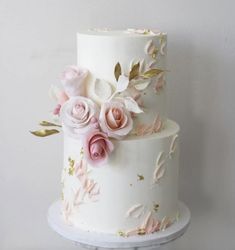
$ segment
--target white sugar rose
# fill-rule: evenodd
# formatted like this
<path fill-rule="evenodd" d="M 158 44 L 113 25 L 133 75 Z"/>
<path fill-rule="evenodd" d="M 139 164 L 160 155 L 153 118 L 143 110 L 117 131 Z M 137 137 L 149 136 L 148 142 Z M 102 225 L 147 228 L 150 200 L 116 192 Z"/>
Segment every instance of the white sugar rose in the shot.
<path fill-rule="evenodd" d="M 84 134 L 89 130 L 92 128 L 97 128 L 99 127 L 98 122 L 98 109 L 95 103 L 91 100 L 85 97 L 79 96 L 78 97 L 74 97 L 70 98 L 67 102 L 65 102 L 61 109 L 60 114 L 61 120 L 65 133 L 66 133 L 74 137 L 79 137 Z"/>
<path fill-rule="evenodd" d="M 63 86 L 66 93 L 69 97 L 76 96 L 85 96 L 86 89 L 85 88 L 85 80 L 88 74 L 88 70 L 86 69 L 75 66 L 71 65 L 73 66 L 68 66 L 62 74 L 61 81 Z"/>
<path fill-rule="evenodd" d="M 113 102 L 105 103 L 101 106 L 101 109 L 99 119 L 100 126 L 103 132 L 107 133 L 109 137 L 114 137 L 112 138 L 120 139 L 127 135 L 132 129 L 133 127 L 133 120 L 132 120 L 130 112 L 127 110 L 122 102 L 114 101 Z"/>

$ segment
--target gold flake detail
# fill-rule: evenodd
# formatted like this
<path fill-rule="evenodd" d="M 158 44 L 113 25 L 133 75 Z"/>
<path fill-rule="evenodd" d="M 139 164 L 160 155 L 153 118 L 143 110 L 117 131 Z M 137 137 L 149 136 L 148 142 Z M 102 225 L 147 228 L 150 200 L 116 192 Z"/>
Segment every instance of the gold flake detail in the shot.
<path fill-rule="evenodd" d="M 138 181 L 143 181 L 144 180 L 144 176 L 139 174 L 136 176 L 138 177 Z"/>
<path fill-rule="evenodd" d="M 118 235 L 122 237 L 126 237 L 126 235 L 123 231 L 119 230 L 121 231 L 118 231 Z"/>
<path fill-rule="evenodd" d="M 72 176 L 73 174 L 74 176 L 75 169 L 74 164 L 75 166 L 75 161 L 73 160 L 69 157 L 68 162 L 69 160 L 69 165 L 68 174 Z"/>
<path fill-rule="evenodd" d="M 155 203 L 154 202 L 153 209 L 156 213 L 159 209 L 159 204 Z"/>
<path fill-rule="evenodd" d="M 138 230 L 138 235 L 145 235 L 146 233 L 145 229 L 141 228 Z"/>

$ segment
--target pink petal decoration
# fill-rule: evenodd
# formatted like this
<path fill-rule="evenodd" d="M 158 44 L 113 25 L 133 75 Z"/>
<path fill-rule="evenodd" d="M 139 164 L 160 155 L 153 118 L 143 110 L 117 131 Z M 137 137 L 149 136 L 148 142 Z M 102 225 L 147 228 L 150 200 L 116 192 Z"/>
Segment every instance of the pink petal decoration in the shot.
<path fill-rule="evenodd" d="M 86 197 L 88 197 L 89 200 L 93 202 L 98 200 L 98 196 L 100 193 L 100 189 L 98 183 L 88 177 L 88 170 L 86 162 L 83 160 L 79 161 L 81 162 L 75 164 L 75 174 L 81 184 L 81 189 L 79 189 L 80 195 L 79 193 L 79 197 L 78 201 L 76 195 L 75 196 L 76 204 L 80 205 L 85 198 Z"/>
<path fill-rule="evenodd" d="M 137 125 L 136 130 L 136 134 L 137 136 L 150 135 L 154 133 L 155 133 L 159 132 L 162 128 L 162 122 L 159 115 L 157 115 L 152 124 L 141 124 Z"/>
<path fill-rule="evenodd" d="M 154 85 L 154 89 L 156 93 L 158 93 L 162 90 L 165 85 L 164 72 L 163 72 L 159 74 Z"/>
<path fill-rule="evenodd" d="M 161 227 L 162 223 L 161 221 L 157 220 L 154 216 L 150 210 L 149 212 L 146 216 L 143 222 L 140 226 L 126 231 L 126 236 L 130 236 L 139 235 L 141 231 L 142 232 L 145 234 L 150 234 L 159 231 Z M 165 229 L 168 225 L 171 225 L 168 222 L 170 221 L 168 219 L 167 224 L 164 221 L 164 225 Z"/>

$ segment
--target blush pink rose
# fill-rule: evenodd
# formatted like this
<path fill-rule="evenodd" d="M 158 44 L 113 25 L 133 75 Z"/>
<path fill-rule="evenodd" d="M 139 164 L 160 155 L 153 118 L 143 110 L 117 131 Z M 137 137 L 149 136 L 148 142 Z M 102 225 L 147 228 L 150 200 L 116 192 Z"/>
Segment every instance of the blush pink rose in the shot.
<path fill-rule="evenodd" d="M 86 159 L 92 166 L 95 166 L 100 165 L 106 163 L 108 158 L 109 154 L 113 151 L 114 147 L 112 143 L 107 136 L 108 135 L 96 129 L 95 130 L 91 130 L 84 136 L 84 140 L 83 144 L 84 152 Z"/>
<path fill-rule="evenodd" d="M 98 108 L 94 102 L 90 99 L 89 99 L 85 97 L 80 96 L 76 97 L 72 97 L 67 101 L 65 102 L 61 108 L 60 115 L 63 128 L 65 132 L 73 137 L 77 137 L 78 138 L 92 128 L 98 128 Z"/>
<path fill-rule="evenodd" d="M 116 101 L 115 101 L 108 103 L 104 103 L 101 107 L 101 109 L 99 119 L 101 130 L 108 134 L 109 137 L 114 137 L 112 138 L 120 139 L 127 135 L 132 129 L 133 127 L 133 120 L 132 120 L 130 112 L 126 109 L 123 103 Z"/>
<path fill-rule="evenodd" d="M 73 66 L 68 66 L 62 74 L 61 81 L 63 85 L 64 89 L 66 93 L 69 97 L 76 96 L 85 96 L 86 89 L 85 88 L 85 80 L 88 74 L 88 70 L 86 69 L 77 67 L 72 65 Z"/>

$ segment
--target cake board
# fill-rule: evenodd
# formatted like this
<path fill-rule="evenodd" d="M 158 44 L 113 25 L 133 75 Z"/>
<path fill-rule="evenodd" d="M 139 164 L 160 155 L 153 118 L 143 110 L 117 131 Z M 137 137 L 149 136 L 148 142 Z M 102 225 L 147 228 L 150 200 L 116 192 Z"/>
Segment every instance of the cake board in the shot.
<path fill-rule="evenodd" d="M 48 214 L 48 223 L 51 228 L 56 232 L 62 236 L 74 242 L 78 246 L 89 249 L 97 250 L 108 249 L 116 249 L 147 250 L 154 249 L 172 241 L 183 235 L 187 229 L 189 225 L 191 216 L 188 208 L 183 202 L 179 202 L 179 219 L 173 224 L 165 230 L 157 233 L 141 236 L 121 237 L 117 235 L 113 235 L 101 233 L 89 232 L 78 229 L 68 225 L 64 222 L 62 217 L 61 210 L 61 201 L 56 201 L 49 207 Z"/>

